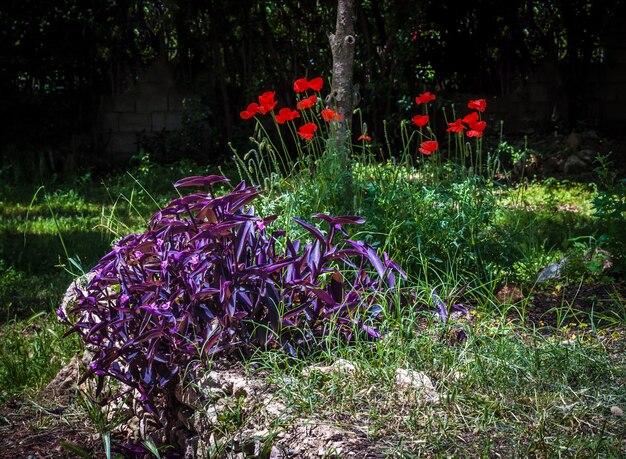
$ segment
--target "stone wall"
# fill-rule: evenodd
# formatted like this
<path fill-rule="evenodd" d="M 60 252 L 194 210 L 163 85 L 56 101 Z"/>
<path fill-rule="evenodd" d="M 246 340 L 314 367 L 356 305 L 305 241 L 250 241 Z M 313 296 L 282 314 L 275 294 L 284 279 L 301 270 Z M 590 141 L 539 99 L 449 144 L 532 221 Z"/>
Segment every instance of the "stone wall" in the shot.
<path fill-rule="evenodd" d="M 622 30 L 610 35 L 607 41 L 606 61 L 604 65 L 600 65 L 594 68 L 590 76 L 590 103 L 589 108 L 600 126 L 607 129 L 618 131 L 623 135 L 623 126 L 626 121 L 626 35 Z"/>
<path fill-rule="evenodd" d="M 106 161 L 117 162 L 125 160 L 139 151 L 138 138 L 144 134 L 181 130 L 185 116 L 184 99 L 193 94 L 175 83 L 168 63 L 158 59 L 145 73 L 134 86 L 124 93 L 102 97 L 96 129 L 98 143 Z M 524 86 L 513 93 L 500 97 L 490 97 L 487 116 L 491 126 L 498 127 L 500 120 L 504 120 L 504 132 L 514 134 L 549 131 L 553 129 L 562 131 L 566 128 L 568 112 L 566 86 L 561 73 L 556 63 L 546 62 L 533 73 Z M 621 133 L 626 117 L 626 33 L 620 30 L 612 33 L 607 41 L 605 62 L 591 66 L 586 94 L 579 95 L 584 99 L 586 107 L 584 115 L 590 126 L 612 134 Z M 452 96 L 459 106 L 469 99 L 483 97 L 483 94 L 457 94 Z"/>
<path fill-rule="evenodd" d="M 514 93 L 498 98 L 490 99 L 489 114 L 494 121 L 505 120 L 505 131 L 512 133 L 522 133 L 537 129 L 542 131 L 551 129 L 562 130 L 565 126 L 569 111 L 565 78 L 556 63 L 546 62 L 534 71 L 524 86 Z M 585 110 L 581 115 L 589 126 L 612 134 L 623 135 L 623 127 L 626 120 L 626 32 L 616 31 L 610 35 L 606 42 L 604 62 L 591 65 L 585 90 L 578 95 Z"/>
<path fill-rule="evenodd" d="M 101 97 L 96 133 L 103 152 L 109 161 L 114 162 L 127 159 L 139 151 L 138 138 L 140 134 L 157 133 L 163 131 L 176 131 L 182 128 L 185 112 L 183 100 L 190 94 L 174 82 L 168 63 L 158 61 L 148 69 L 135 86 L 123 93 Z"/>

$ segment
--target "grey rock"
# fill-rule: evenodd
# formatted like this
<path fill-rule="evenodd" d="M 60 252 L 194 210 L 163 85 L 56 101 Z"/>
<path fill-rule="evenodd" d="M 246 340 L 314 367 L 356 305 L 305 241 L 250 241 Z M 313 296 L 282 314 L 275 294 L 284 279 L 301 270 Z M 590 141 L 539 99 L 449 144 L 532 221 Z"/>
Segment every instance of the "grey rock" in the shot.
<path fill-rule="evenodd" d="M 541 270 L 538 275 L 537 280 L 538 283 L 541 283 L 551 279 L 559 278 L 561 275 L 563 269 L 568 262 L 568 258 L 563 258 L 558 262 L 554 262 L 549 265 Z"/>
<path fill-rule="evenodd" d="M 80 362 L 78 356 L 74 356 L 68 364 L 59 370 L 59 371 L 52 381 L 45 387 L 41 394 L 44 399 L 48 400 L 57 399 L 61 399 L 65 402 L 68 402 L 70 397 L 76 393 L 77 385 L 76 385 L 80 378 Z"/>
<path fill-rule="evenodd" d="M 139 431 L 140 433 L 140 418 L 137 416 L 133 416 L 125 423 L 119 426 L 117 430 L 118 431 L 123 434 L 125 438 L 133 442 L 139 442 L 140 440 Z"/>
<path fill-rule="evenodd" d="M 257 457 L 260 455 L 261 447 L 261 442 L 258 438 L 253 438 L 245 441 L 242 445 L 243 452 L 249 457 Z"/>
<path fill-rule="evenodd" d="M 417 398 L 427 403 L 437 403 L 439 400 L 439 396 L 430 378 L 425 373 L 413 370 L 398 368 L 395 373 L 394 382 L 394 386 L 404 392 L 408 393 L 411 398 Z"/>
<path fill-rule="evenodd" d="M 243 377 L 238 377 L 231 380 L 232 394 L 233 398 L 238 398 L 247 397 L 251 395 L 254 395 L 255 391 L 253 386 L 249 384 L 249 382 Z"/>
<path fill-rule="evenodd" d="M 344 359 L 339 359 L 332 364 L 328 366 L 315 365 L 304 368 L 302 371 L 303 376 L 307 376 L 314 372 L 316 372 L 328 375 L 332 374 L 343 373 L 352 374 L 356 371 L 356 367 L 354 363 Z"/>
<path fill-rule="evenodd" d="M 194 410 L 190 408 L 185 407 L 178 410 L 176 414 L 179 422 L 189 430 L 193 430 Z"/>
<path fill-rule="evenodd" d="M 580 147 L 582 143 L 583 139 L 582 135 L 578 133 L 574 132 L 571 132 L 565 141 L 566 143 L 572 150 L 577 151 Z"/>
<path fill-rule="evenodd" d="M 271 450 L 269 455 L 269 459 L 283 459 L 289 457 L 279 448 L 274 446 Z"/>
<path fill-rule="evenodd" d="M 185 444 L 184 453 L 184 459 L 196 459 L 197 455 L 199 439 L 198 437 L 193 437 L 186 440 Z"/>
<path fill-rule="evenodd" d="M 178 401 L 185 406 L 193 408 L 197 403 L 200 397 L 200 395 L 194 386 L 190 385 L 184 385 L 182 383 L 177 385 L 175 389 L 175 396 Z"/>
<path fill-rule="evenodd" d="M 576 157 L 577 156 L 584 161 L 589 164 L 591 164 L 596 156 L 596 152 L 594 150 L 588 149 L 584 149 L 576 153 Z"/>
<path fill-rule="evenodd" d="M 576 155 L 572 153 L 567 159 L 564 165 L 564 173 L 568 175 L 576 174 L 588 171 L 590 170 L 590 166 L 584 161 Z"/>
<path fill-rule="evenodd" d="M 583 131 L 582 135 L 582 139 L 585 140 L 599 140 L 600 138 L 596 131 L 594 130 L 586 130 L 588 131 Z"/>
<path fill-rule="evenodd" d="M 77 295 L 76 290 L 80 290 L 84 292 L 87 286 L 91 280 L 95 277 L 95 273 L 90 272 L 86 274 L 75 279 L 67 288 L 61 301 L 60 308 L 65 316 L 67 316 L 69 310 L 76 305 L 77 301 Z"/>

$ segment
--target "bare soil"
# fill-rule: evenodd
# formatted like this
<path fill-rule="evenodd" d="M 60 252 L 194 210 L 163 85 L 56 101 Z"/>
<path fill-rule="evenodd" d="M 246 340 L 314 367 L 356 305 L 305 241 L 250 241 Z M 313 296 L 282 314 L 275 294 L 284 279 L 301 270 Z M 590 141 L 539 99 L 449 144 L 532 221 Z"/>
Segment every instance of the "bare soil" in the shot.
<path fill-rule="evenodd" d="M 83 410 L 77 409 L 75 392 L 67 384 L 73 377 L 66 374 L 59 378 L 62 390 L 52 392 L 48 389 L 31 396 L 26 395 L 0 406 L 0 459 L 12 459 L 73 458 L 82 456 L 73 451 L 71 445 L 75 445 L 93 457 L 105 457 L 101 440 Z M 626 352 L 626 324 L 618 319 L 624 317 L 626 286 L 622 283 L 607 284 L 591 283 L 558 288 L 554 286 L 532 294 L 524 311 L 525 327 L 534 327 L 545 333 L 561 333 L 564 340 L 573 335 L 580 337 L 591 336 L 594 327 L 611 354 L 618 356 Z M 367 458 L 384 457 L 385 439 L 373 440 L 355 426 L 345 425 L 340 427 L 305 419 L 294 419 L 293 423 L 283 430 L 276 442 L 276 449 L 281 455 L 269 457 L 318 457 L 321 450 L 336 449 L 340 457 L 352 457 Z M 518 321 L 519 317 L 512 313 L 511 320 Z M 595 321 L 593 328 L 590 324 L 592 317 Z"/>

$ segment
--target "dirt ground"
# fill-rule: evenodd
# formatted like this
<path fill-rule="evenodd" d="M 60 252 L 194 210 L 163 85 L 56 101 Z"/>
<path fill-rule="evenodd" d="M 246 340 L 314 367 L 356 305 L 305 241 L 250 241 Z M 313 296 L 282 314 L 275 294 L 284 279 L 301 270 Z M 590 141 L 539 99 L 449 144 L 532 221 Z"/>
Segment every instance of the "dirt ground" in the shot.
<path fill-rule="evenodd" d="M 0 407 L 0 458 L 28 459 L 85 457 L 87 453 L 92 457 L 104 457 L 102 443 L 84 410 L 77 409 L 75 397 L 67 386 L 73 377 L 65 375 L 68 392 L 58 391 L 53 394 L 48 390 L 13 400 Z M 567 286 L 560 289 L 549 289 L 535 293 L 525 309 L 526 325 L 553 334 L 555 327 L 562 331 L 564 339 L 575 334 L 579 336 L 591 334 L 590 317 L 610 317 L 613 310 L 621 306 L 623 312 L 626 287 L 623 283 L 608 284 L 587 284 Z M 335 426 L 296 421 L 293 425 L 285 430 L 277 442 L 285 453 L 284 457 L 314 457 L 321 446 L 336 445 L 343 452 L 341 457 L 382 457 L 365 433 L 348 427 L 339 429 Z M 600 331 L 600 338 L 611 352 L 616 354 L 626 352 L 626 327 L 625 323 L 598 320 L 596 326 Z M 514 321 L 520 320 L 512 312 L 510 319 Z M 567 312 L 567 319 L 562 321 L 562 312 Z M 292 451 L 296 455 L 290 456 L 288 451 Z M 76 446 L 81 450 L 72 450 Z"/>

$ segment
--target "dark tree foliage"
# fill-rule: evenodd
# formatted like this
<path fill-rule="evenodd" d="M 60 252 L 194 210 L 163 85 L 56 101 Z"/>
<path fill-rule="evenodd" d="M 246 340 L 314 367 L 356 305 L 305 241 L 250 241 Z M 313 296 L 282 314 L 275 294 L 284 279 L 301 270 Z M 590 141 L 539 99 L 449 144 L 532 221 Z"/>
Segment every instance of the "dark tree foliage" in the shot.
<path fill-rule="evenodd" d="M 542 0 L 512 0 L 508 1 L 490 0 L 460 2 L 400 0 L 396 1 L 371 0 L 358 3 L 359 39 L 356 62 L 362 66 L 356 78 L 365 84 L 363 105 L 376 126 L 380 126 L 383 119 L 409 106 L 417 90 L 458 91 L 491 96 L 508 94 L 519 88 L 537 66 L 549 60 L 558 71 L 553 77 L 563 82 L 563 90 L 569 102 L 569 122 L 574 123 L 584 116 L 581 100 L 591 63 L 601 63 L 608 31 L 619 25 L 619 20 L 624 17 L 624 2 L 620 0 Z"/>
<path fill-rule="evenodd" d="M 433 65 L 438 85 L 467 92 L 479 92 L 489 95 L 507 94 L 519 87 L 534 67 L 548 60 L 559 72 L 554 75 L 555 80 L 562 81 L 563 91 L 569 105 L 568 120 L 573 123 L 579 120 L 584 111 L 580 94 L 584 94 L 590 65 L 602 62 L 607 30 L 618 25 L 623 15 L 624 2 L 620 0 L 539 0 L 535 1 L 519 0 L 502 1 L 490 0 L 484 1 L 456 3 L 432 1 L 427 4 L 420 31 L 436 34 L 437 39 L 423 49 L 425 59 Z"/>
<path fill-rule="evenodd" d="M 141 64 L 152 57 L 148 49 L 154 49 L 159 37 L 155 34 L 141 2 L 88 0 L 79 2 L 67 0 L 40 1 L 36 0 L 12 0 L 0 4 L 0 82 L 4 96 L 13 98 L 15 103 L 31 102 L 45 105 L 34 98 L 53 99 L 58 102 L 65 100 L 62 108 L 71 111 L 82 108 L 76 102 L 88 103 L 91 96 L 118 90 L 141 69 Z"/>
<path fill-rule="evenodd" d="M 293 103 L 292 83 L 296 78 L 322 75 L 329 80 L 332 63 L 328 37 L 335 27 L 337 0 L 266 0 L 233 2 L 228 0 L 8 0 L 0 3 L 0 69 L 2 152 L 7 145 L 38 141 L 43 146 L 58 148 L 69 143 L 73 135 L 89 132 L 99 95 L 119 93 L 130 87 L 146 67 L 157 58 L 167 58 L 179 83 L 192 87 L 206 109 L 206 122 L 216 134 L 207 156 L 226 152 L 225 142 L 246 137 L 238 131 L 238 114 L 248 100 L 265 90 L 277 90 L 276 98 L 286 105 Z M 382 119 L 406 118 L 413 97 L 420 90 L 459 91 L 493 95 L 507 94 L 520 86 L 533 68 L 546 60 L 554 62 L 568 100 L 571 122 L 582 116 L 580 94 L 591 64 L 601 61 L 606 32 L 621 18 L 624 0 L 509 0 L 477 0 L 470 2 L 447 2 L 431 0 L 365 0 L 356 2 L 355 100 L 360 102 L 371 133 L 382 137 Z"/>

